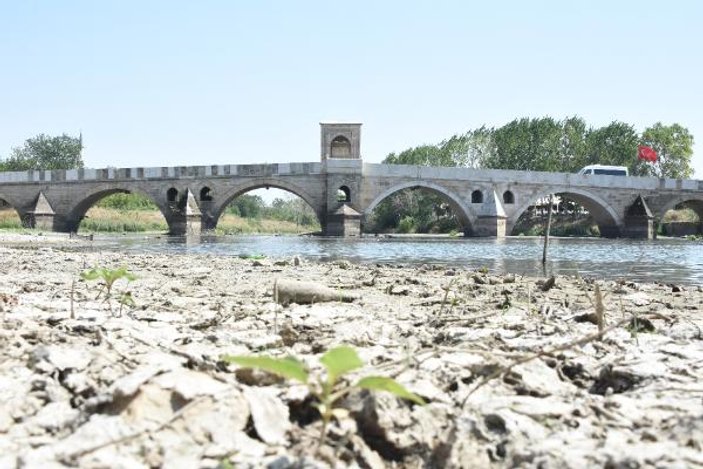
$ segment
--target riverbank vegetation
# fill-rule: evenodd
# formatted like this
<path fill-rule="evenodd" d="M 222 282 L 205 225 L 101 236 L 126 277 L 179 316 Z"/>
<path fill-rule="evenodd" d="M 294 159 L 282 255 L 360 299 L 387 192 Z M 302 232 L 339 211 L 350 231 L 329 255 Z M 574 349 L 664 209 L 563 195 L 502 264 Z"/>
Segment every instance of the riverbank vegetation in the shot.
<path fill-rule="evenodd" d="M 57 169 L 83 168 L 84 164 L 82 158 L 82 151 L 83 147 L 82 136 L 75 137 L 64 134 L 60 136 L 51 136 L 40 134 L 35 137 L 30 138 L 25 141 L 22 147 L 16 147 L 12 149 L 8 158 L 0 160 L 0 171 L 50 170 Z"/>
<path fill-rule="evenodd" d="M 313 210 L 301 200 L 276 198 L 268 204 L 261 196 L 244 194 L 236 199 L 228 206 L 218 222 L 215 233 L 224 235 L 233 234 L 295 234 L 319 231 L 320 227 Z M 146 197 L 138 194 L 115 194 L 103 199 L 90 209 L 81 223 L 80 231 L 95 232 L 125 232 L 164 231 L 169 230 L 166 221 L 154 203 Z"/>
<path fill-rule="evenodd" d="M 168 230 L 167 224 L 159 212 L 155 210 L 121 211 L 114 209 L 97 207 L 90 210 L 90 214 L 81 224 L 80 231 L 84 233 L 123 233 L 146 232 L 164 232 Z M 260 217 L 247 217 L 226 213 L 222 217 L 213 233 L 221 235 L 272 234 L 299 234 L 316 232 L 320 230 L 319 224 L 297 224 L 293 222 Z M 590 216 L 575 217 L 566 215 L 554 214 L 551 230 L 552 236 L 600 236 L 598 226 Z M 395 233 L 442 233 L 460 235 L 462 230 L 454 218 L 450 217 L 420 222 L 427 223 L 425 231 L 418 230 L 418 222 L 414 217 L 406 215 L 401 220 Z M 516 236 L 543 236 L 547 218 L 541 215 L 536 217 L 526 217 L 518 221 L 512 234 Z M 662 224 L 679 223 L 697 223 L 698 219 L 694 211 L 689 209 L 668 211 Z M 22 223 L 13 209 L 0 210 L 0 230 L 24 230 Z M 667 236 L 661 224 L 658 235 Z M 366 230 L 373 233 L 373 229 Z"/>
<path fill-rule="evenodd" d="M 399 153 L 390 153 L 383 162 L 387 164 L 404 164 L 428 166 L 465 167 L 480 169 L 503 169 L 573 173 L 590 164 L 627 166 L 631 175 L 676 178 L 690 178 L 694 173 L 691 165 L 693 137 L 687 129 L 679 124 L 665 125 L 657 123 L 638 134 L 632 125 L 616 121 L 602 127 L 590 127 L 581 117 L 572 117 L 560 120 L 549 117 L 516 119 L 501 127 L 492 128 L 482 127 L 449 137 L 437 144 L 426 144 L 407 149 Z M 658 160 L 653 163 L 637 159 L 637 149 L 640 144 L 649 146 L 657 152 Z"/>
<path fill-rule="evenodd" d="M 313 210 L 303 200 L 276 198 L 268 204 L 261 196 L 245 194 L 237 198 L 226 208 L 219 220 L 214 233 L 220 235 L 243 234 L 298 234 L 316 232 L 321 229 Z M 148 198 L 139 194 L 114 194 L 101 200 L 87 212 L 79 227 L 80 231 L 86 233 L 96 232 L 115 233 L 148 232 L 164 232 L 168 230 L 167 222 L 156 205 Z M 0 229 L 19 230 L 24 228 L 15 210 L 8 206 L 0 207 Z"/>
<path fill-rule="evenodd" d="M 15 210 L 11 208 L 4 208 L 0 207 L 0 229 L 18 230 L 23 228 L 21 221 Z"/>

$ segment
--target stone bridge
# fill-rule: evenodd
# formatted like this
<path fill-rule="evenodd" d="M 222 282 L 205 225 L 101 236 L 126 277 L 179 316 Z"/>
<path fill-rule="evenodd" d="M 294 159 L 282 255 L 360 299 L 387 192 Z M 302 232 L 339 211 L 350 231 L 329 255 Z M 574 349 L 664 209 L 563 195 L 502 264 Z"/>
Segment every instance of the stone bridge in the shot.
<path fill-rule="evenodd" d="M 322 124 L 321 161 L 307 163 L 131 168 L 83 169 L 0 173 L 0 197 L 13 207 L 27 226 L 66 232 L 77 231 L 88 209 L 101 199 L 115 193 L 139 193 L 151 199 L 162 213 L 172 234 L 188 234 L 214 228 L 228 204 L 240 195 L 257 188 L 280 188 L 299 196 L 313 208 L 326 236 L 359 236 L 365 219 L 379 203 L 392 194 L 405 189 L 422 188 L 438 194 L 453 208 L 467 236 L 503 236 L 511 234 L 518 219 L 529 207 L 550 194 L 561 194 L 579 203 L 592 214 L 603 236 L 654 238 L 656 225 L 666 211 L 682 204 L 692 208 L 703 221 L 703 181 L 577 174 L 373 164 L 365 163 L 360 158 L 360 124 Z"/>

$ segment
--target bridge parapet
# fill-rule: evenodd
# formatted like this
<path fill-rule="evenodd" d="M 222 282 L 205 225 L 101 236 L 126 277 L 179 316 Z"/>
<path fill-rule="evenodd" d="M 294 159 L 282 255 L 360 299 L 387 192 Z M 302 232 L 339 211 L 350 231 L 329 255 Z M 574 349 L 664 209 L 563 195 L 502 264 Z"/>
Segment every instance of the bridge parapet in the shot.
<path fill-rule="evenodd" d="M 365 163 L 363 169 L 363 175 L 371 177 L 406 177 L 430 180 L 442 179 L 455 181 L 459 180 L 477 182 L 511 183 L 549 185 L 637 189 L 644 190 L 670 189 L 677 190 L 703 190 L 703 180 L 659 178 L 649 177 L 594 175 L 585 175 L 570 173 L 465 168 L 453 167 L 433 167 L 410 165 L 392 165 Z"/>
<path fill-rule="evenodd" d="M 193 166 L 157 167 L 113 168 L 87 168 L 64 170 L 34 170 L 14 172 L 0 172 L 0 184 L 91 181 L 142 180 L 176 179 L 192 179 L 205 177 L 222 178 L 237 176 L 267 177 L 281 175 L 293 175 L 322 174 L 325 170 L 325 166 L 318 162 L 306 162 L 302 163 L 285 163 L 261 164 Z M 326 162 L 328 168 L 337 169 L 356 168 L 352 165 L 338 164 L 348 162 L 334 161 Z M 348 161 L 358 166 L 359 161 Z"/>
<path fill-rule="evenodd" d="M 244 176 L 265 177 L 280 175 L 338 173 L 359 174 L 370 177 L 411 177 L 428 180 L 460 180 L 478 182 L 512 183 L 636 189 L 645 190 L 686 190 L 703 191 L 703 180 L 613 176 L 507 170 L 482 170 L 469 168 L 374 164 L 352 159 L 331 159 L 320 162 L 193 166 L 114 168 L 87 168 L 64 170 L 34 170 L 14 172 L 0 172 L 0 183 L 36 183 L 78 181 L 148 180 L 160 179 Z"/>

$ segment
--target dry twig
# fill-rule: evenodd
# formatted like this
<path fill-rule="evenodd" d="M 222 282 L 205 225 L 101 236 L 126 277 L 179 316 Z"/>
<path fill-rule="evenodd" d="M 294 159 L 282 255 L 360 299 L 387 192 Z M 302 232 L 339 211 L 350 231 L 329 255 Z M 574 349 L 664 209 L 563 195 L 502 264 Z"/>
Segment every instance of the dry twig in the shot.
<path fill-rule="evenodd" d="M 545 350 L 528 355 L 515 361 L 506 367 L 500 368 L 493 373 L 485 377 L 471 390 L 468 393 L 461 403 L 461 407 L 464 407 L 470 396 L 484 385 L 496 378 L 510 371 L 515 367 L 540 357 L 547 356 L 582 345 L 596 340 L 600 340 L 604 334 L 624 325 L 630 321 L 630 318 L 626 318 L 603 330 L 593 334 L 588 335 L 567 343 Z"/>

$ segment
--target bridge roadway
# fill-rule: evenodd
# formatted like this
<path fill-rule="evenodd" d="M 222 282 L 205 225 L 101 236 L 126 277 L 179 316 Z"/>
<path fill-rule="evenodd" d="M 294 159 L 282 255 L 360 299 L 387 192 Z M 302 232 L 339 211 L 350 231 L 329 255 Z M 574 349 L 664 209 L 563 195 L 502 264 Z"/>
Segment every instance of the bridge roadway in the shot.
<path fill-rule="evenodd" d="M 365 163 L 360 159 L 327 159 L 320 162 L 170 167 L 86 169 L 13 172 L 0 172 L 0 197 L 13 207 L 27 226 L 66 232 L 77 231 L 88 209 L 101 199 L 115 193 L 140 193 L 150 198 L 164 215 L 172 234 L 187 234 L 214 228 L 227 205 L 236 197 L 251 190 L 264 187 L 280 188 L 298 195 L 313 208 L 326 236 L 358 236 L 365 219 L 383 199 L 400 190 L 419 187 L 438 194 L 451 205 L 461 222 L 466 236 L 509 236 L 521 214 L 537 201 L 553 193 L 563 194 L 579 203 L 593 215 L 603 236 L 651 238 L 655 236 L 656 225 L 666 211 L 682 203 L 696 211 L 703 221 L 703 181 L 520 171 L 374 164 Z"/>

